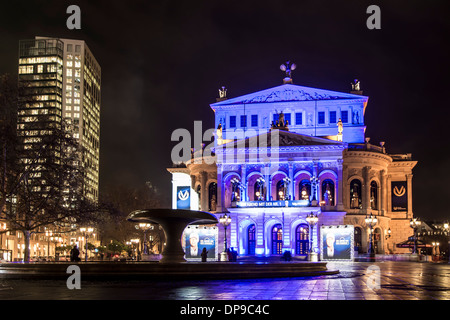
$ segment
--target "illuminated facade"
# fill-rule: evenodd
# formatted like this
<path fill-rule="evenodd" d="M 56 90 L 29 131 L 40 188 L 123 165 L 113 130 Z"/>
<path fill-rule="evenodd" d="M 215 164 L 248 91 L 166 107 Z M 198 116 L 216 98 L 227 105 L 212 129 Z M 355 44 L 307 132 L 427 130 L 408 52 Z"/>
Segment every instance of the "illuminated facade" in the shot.
<path fill-rule="evenodd" d="M 238 250 L 240 256 L 265 256 L 280 255 L 286 251 L 299 258 L 305 257 L 309 250 L 320 253 L 320 227 L 349 225 L 353 231 L 354 250 L 360 253 L 368 253 L 370 242 L 376 254 L 404 253 L 409 251 L 395 246 L 413 234 L 409 222 L 413 216 L 412 199 L 412 170 L 417 162 L 413 161 L 410 154 L 388 154 L 383 141 L 375 146 L 365 134 L 364 114 L 369 100 L 358 88 L 349 94 L 294 85 L 287 81 L 283 85 L 232 99 L 222 95 L 217 102 L 210 105 L 215 114 L 216 136 L 213 156 L 202 158 L 202 150 L 197 150 L 185 167 L 177 167 L 168 169 L 173 175 L 174 198 L 173 207 L 177 208 L 178 192 L 184 186 L 189 186 L 191 209 L 209 211 L 219 217 L 227 212 L 231 217 L 231 223 L 227 230 L 228 245 Z M 311 214 L 318 218 L 317 224 L 310 226 L 308 218 Z M 224 241 L 223 228 L 219 227 L 219 245 Z M 378 219 L 370 226 L 365 219 L 371 216 Z"/>
<path fill-rule="evenodd" d="M 19 81 L 26 83 L 29 102 L 19 110 L 18 128 L 19 136 L 24 137 L 24 148 L 33 148 L 33 142 L 39 142 L 42 134 L 51 133 L 51 126 L 60 126 L 63 119 L 71 123 L 73 137 L 79 140 L 83 152 L 81 160 L 86 172 L 84 194 L 90 199 L 94 201 L 98 199 L 100 128 L 101 82 L 101 68 L 85 42 L 80 40 L 60 39 L 37 37 L 35 39 L 20 41 L 19 56 Z M 36 123 L 48 122 L 48 130 L 37 131 L 32 129 Z M 58 161 L 58 154 L 48 161 Z"/>

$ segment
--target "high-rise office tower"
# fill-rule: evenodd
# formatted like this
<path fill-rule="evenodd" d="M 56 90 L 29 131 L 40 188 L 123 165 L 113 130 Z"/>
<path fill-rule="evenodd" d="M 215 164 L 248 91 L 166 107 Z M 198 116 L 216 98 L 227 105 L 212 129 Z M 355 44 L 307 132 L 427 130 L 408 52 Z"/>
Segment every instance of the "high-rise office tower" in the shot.
<path fill-rule="evenodd" d="M 85 177 L 83 183 L 84 195 L 95 202 L 98 198 L 99 180 L 100 115 L 101 97 L 101 69 L 99 64 L 85 42 L 81 40 L 62 39 L 42 37 L 35 37 L 35 39 L 20 41 L 19 50 L 19 81 L 27 83 L 26 96 L 30 98 L 19 107 L 18 124 L 18 134 L 21 138 L 25 148 L 33 149 L 33 143 L 39 142 L 45 134 L 51 133 L 52 126 L 61 126 L 63 119 L 71 124 L 71 130 L 74 138 L 78 139 L 81 151 L 80 160 L 85 172 Z M 61 154 L 56 152 L 50 161 L 57 161 Z M 36 124 L 40 125 L 39 130 L 35 130 Z M 49 131 L 43 130 L 47 125 Z M 41 184 L 45 189 L 45 183 Z"/>

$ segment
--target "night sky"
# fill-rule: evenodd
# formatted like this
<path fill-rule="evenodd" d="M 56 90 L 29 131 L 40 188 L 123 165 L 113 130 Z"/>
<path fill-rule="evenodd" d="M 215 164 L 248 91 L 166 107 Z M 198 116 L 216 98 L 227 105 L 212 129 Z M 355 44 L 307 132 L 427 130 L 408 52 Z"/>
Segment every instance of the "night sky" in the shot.
<path fill-rule="evenodd" d="M 446 1 L 355 1 L 153 1 L 56 1 L 3 1 L 0 7 L 0 73 L 17 74 L 19 39 L 30 39 L 37 35 L 85 40 L 102 67 L 101 146 L 101 190 L 113 184 L 138 185 L 150 180 L 169 199 L 171 191 L 171 176 L 165 169 L 171 165 L 170 152 L 175 143 L 171 141 L 171 133 L 179 127 L 193 132 L 194 121 L 202 120 L 204 130 L 214 127 L 214 115 L 208 104 L 214 103 L 220 87 L 227 86 L 229 98 L 280 85 L 284 76 L 278 67 L 289 59 L 298 66 L 293 73 L 294 84 L 344 92 L 351 91 L 350 81 L 358 77 L 364 94 L 370 97 L 365 117 L 367 135 L 375 145 L 385 140 L 388 153 L 411 153 L 419 163 L 414 170 L 413 195 L 414 214 L 425 220 L 449 218 L 450 157 L 448 137 L 450 108 L 447 96 L 449 92 L 449 22 Z M 66 7 L 76 3 L 81 9 L 81 30 L 69 30 L 66 26 Z M 381 7 L 381 30 L 368 30 L 366 8 L 373 3 Z"/>

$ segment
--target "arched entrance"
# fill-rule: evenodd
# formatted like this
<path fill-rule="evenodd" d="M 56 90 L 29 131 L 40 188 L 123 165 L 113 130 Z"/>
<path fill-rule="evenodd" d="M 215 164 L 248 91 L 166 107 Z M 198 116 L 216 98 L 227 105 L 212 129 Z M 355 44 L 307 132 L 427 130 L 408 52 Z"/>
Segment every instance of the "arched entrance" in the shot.
<path fill-rule="evenodd" d="M 380 228 L 376 228 L 375 230 L 374 228 L 373 240 L 374 250 L 376 254 L 380 254 L 382 249 L 381 240 L 381 232 Z"/>
<path fill-rule="evenodd" d="M 282 254 L 282 250 L 283 240 L 282 241 L 283 233 L 282 226 L 281 224 L 277 224 L 273 226 L 272 231 L 272 254 L 275 255 L 280 255 Z"/>
<path fill-rule="evenodd" d="M 308 254 L 309 246 L 309 228 L 307 224 L 299 224 L 296 228 L 295 235 L 296 233 L 296 247 L 295 251 L 296 255 L 304 255 Z"/>

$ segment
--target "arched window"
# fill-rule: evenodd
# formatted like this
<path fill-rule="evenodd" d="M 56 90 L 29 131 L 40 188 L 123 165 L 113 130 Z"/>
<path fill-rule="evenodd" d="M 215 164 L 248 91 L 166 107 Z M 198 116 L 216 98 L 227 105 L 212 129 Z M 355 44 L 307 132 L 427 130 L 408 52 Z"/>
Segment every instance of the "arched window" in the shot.
<path fill-rule="evenodd" d="M 285 200 L 287 195 L 286 194 L 287 190 L 286 189 L 284 180 L 279 180 L 276 186 L 277 195 L 276 193 L 276 196 L 277 200 Z"/>
<path fill-rule="evenodd" d="M 370 203 L 371 209 L 376 210 L 378 209 L 378 187 L 376 182 L 374 181 L 372 181 L 370 185 Z"/>
<path fill-rule="evenodd" d="M 300 180 L 299 189 L 299 199 L 302 200 L 310 200 L 311 192 L 311 184 L 309 180 L 305 179 L 301 181 Z"/>
<path fill-rule="evenodd" d="M 324 201 L 325 205 L 334 206 L 334 183 L 331 179 L 327 179 L 322 182 L 322 201 Z"/>
<path fill-rule="evenodd" d="M 213 182 L 209 184 L 209 211 L 216 211 L 217 199 L 217 183 Z"/>
<path fill-rule="evenodd" d="M 296 231 L 296 249 L 295 251 L 297 255 L 301 255 L 306 254 L 308 253 L 309 245 L 309 228 L 307 224 L 301 224 L 297 226 Z"/>
<path fill-rule="evenodd" d="M 247 231 L 248 241 L 247 240 L 248 255 L 253 255 L 255 254 L 256 238 L 256 229 L 254 224 L 252 224 L 248 227 Z"/>
<path fill-rule="evenodd" d="M 350 208 L 353 209 L 362 209 L 362 189 L 360 180 L 356 179 L 355 179 L 351 181 L 350 186 Z"/>
<path fill-rule="evenodd" d="M 283 236 L 282 225 L 280 224 L 276 224 L 272 229 L 272 254 L 277 255 L 282 254 L 282 243 L 283 245 L 282 236 Z"/>
<path fill-rule="evenodd" d="M 262 179 L 257 179 L 254 185 L 254 201 L 260 201 L 264 200 L 264 183 Z"/>
<path fill-rule="evenodd" d="M 355 227 L 354 230 L 354 242 L 355 250 L 356 250 L 360 253 L 362 253 L 362 231 L 360 227 Z"/>

